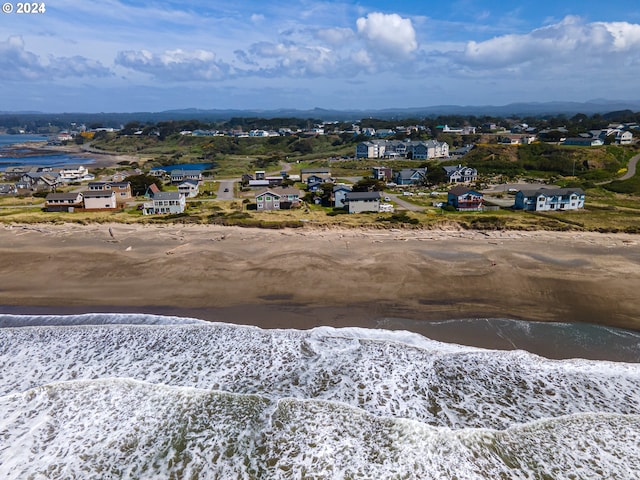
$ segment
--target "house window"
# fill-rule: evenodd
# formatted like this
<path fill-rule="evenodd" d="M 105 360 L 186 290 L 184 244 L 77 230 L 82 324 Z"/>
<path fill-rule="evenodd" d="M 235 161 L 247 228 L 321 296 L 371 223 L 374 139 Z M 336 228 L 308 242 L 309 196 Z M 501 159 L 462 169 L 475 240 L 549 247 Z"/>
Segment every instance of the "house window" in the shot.
<path fill-rule="evenodd" d="M 262 203 L 258 203 L 257 206 L 258 209 L 262 209 L 264 208 L 264 204 Z"/>
<path fill-rule="evenodd" d="M 279 202 L 274 202 L 274 206 L 275 208 L 279 208 Z"/>

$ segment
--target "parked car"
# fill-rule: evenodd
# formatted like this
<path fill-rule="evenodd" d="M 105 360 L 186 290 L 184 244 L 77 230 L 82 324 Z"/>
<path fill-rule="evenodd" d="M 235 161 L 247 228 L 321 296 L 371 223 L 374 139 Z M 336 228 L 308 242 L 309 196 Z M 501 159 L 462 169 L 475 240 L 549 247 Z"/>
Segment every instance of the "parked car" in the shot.
<path fill-rule="evenodd" d="M 392 200 L 391 199 L 389 196 L 385 196 L 384 199 L 384 201 L 388 202 Z"/>
<path fill-rule="evenodd" d="M 225 192 L 229 192 L 229 188 L 225 188 L 224 191 Z"/>
<path fill-rule="evenodd" d="M 404 191 L 403 194 L 405 196 L 414 196 L 414 194 L 413 193 L 408 191 Z"/>

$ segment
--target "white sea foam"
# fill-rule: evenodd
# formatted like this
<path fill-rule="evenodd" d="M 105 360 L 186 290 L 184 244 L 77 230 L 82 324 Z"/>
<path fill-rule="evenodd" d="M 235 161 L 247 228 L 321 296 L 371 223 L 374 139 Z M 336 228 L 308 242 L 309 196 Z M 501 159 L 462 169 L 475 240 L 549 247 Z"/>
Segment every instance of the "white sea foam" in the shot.
<path fill-rule="evenodd" d="M 67 315 L 24 315 L 0 314 L 0 328 L 35 326 L 54 326 L 128 324 L 133 325 L 169 325 L 192 324 L 204 324 L 208 322 L 197 319 L 172 316 L 128 313 L 119 314 L 101 313 L 88 313 L 90 314 Z"/>
<path fill-rule="evenodd" d="M 553 361 L 521 351 L 493 351 L 436 342 L 408 332 L 321 327 L 309 331 L 271 330 L 225 324 L 179 322 L 153 316 L 105 316 L 101 318 L 64 318 L 36 326 L 0 327 L 0 477 L 5 478 L 360 478 L 570 478 L 640 478 L 640 364 L 579 360 Z"/>
<path fill-rule="evenodd" d="M 275 401 L 255 395 L 238 395 L 187 388 L 152 385 L 125 379 L 104 379 L 53 384 L 0 399 L 0 433 L 7 448 L 0 449 L 0 474 L 5 478 L 168 478 L 283 479 L 311 477 L 321 479 L 350 478 L 480 479 L 495 478 L 636 478 L 640 473 L 637 445 L 640 438 L 640 417 L 636 415 L 580 414 L 530 423 L 502 431 L 483 429 L 452 430 L 403 419 L 379 417 L 339 403 L 286 398 Z"/>

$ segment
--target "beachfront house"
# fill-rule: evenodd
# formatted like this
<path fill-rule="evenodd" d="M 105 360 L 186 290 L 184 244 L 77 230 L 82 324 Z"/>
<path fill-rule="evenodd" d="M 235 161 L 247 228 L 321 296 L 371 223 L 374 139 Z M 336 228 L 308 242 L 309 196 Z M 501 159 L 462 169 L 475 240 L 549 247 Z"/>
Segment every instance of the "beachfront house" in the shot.
<path fill-rule="evenodd" d="M 130 182 L 104 182 L 100 181 L 98 182 L 89 182 L 88 186 L 88 190 L 92 192 L 107 191 L 112 191 L 115 193 L 116 203 L 125 203 L 133 198 L 131 185 Z"/>
<path fill-rule="evenodd" d="M 349 213 L 374 212 L 378 212 L 380 209 L 381 197 L 381 193 L 376 191 L 377 192 L 349 192 L 345 194 L 344 203 L 347 205 Z"/>
<path fill-rule="evenodd" d="M 300 205 L 300 189 L 288 187 L 284 188 L 280 187 L 274 187 L 276 188 L 266 189 L 256 192 L 255 200 L 256 202 L 256 210 L 261 211 L 276 210 L 289 209 Z"/>
<path fill-rule="evenodd" d="M 459 211 L 481 211 L 483 208 L 483 194 L 462 185 L 458 185 L 449 190 L 447 204 L 453 206 Z"/>
<path fill-rule="evenodd" d="M 336 208 L 343 208 L 345 205 L 345 200 L 346 194 L 352 192 L 352 187 L 348 185 L 344 184 L 338 184 L 333 187 L 333 206 Z"/>
<path fill-rule="evenodd" d="M 542 188 L 534 190 L 521 190 L 516 193 L 514 208 L 530 211 L 542 211 L 575 210 L 584 208 L 585 192 L 579 188 Z"/>
<path fill-rule="evenodd" d="M 153 195 L 151 202 L 145 202 L 143 205 L 143 214 L 147 215 L 158 214 L 178 214 L 183 213 L 186 207 L 186 200 L 184 195 L 176 191 L 171 191 L 169 192 L 158 192 Z"/>
<path fill-rule="evenodd" d="M 84 208 L 87 210 L 113 210 L 118 207 L 117 202 L 116 192 L 113 190 L 104 189 L 106 190 L 92 190 L 83 192 L 83 196 Z"/>
<path fill-rule="evenodd" d="M 45 199 L 45 210 L 48 212 L 72 212 L 78 208 L 84 208 L 83 199 L 83 194 L 79 192 L 70 192 L 68 193 L 49 193 Z"/>

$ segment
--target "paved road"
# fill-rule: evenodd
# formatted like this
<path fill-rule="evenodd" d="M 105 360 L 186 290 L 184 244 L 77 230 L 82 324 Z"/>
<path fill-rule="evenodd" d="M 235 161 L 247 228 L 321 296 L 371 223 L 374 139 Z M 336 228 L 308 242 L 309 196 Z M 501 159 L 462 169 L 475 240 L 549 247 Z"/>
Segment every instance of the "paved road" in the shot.
<path fill-rule="evenodd" d="M 615 179 L 602 182 L 597 182 L 596 185 L 602 185 L 610 183 L 618 180 L 620 181 L 629 179 L 635 175 L 637 168 L 637 164 L 640 159 L 640 153 L 631 158 L 628 163 L 627 172 L 620 177 Z"/>
<path fill-rule="evenodd" d="M 632 177 L 636 174 L 637 164 L 640 159 L 640 154 L 638 154 L 630 159 L 629 162 L 627 172 L 623 175 L 616 180 L 626 180 Z"/>

